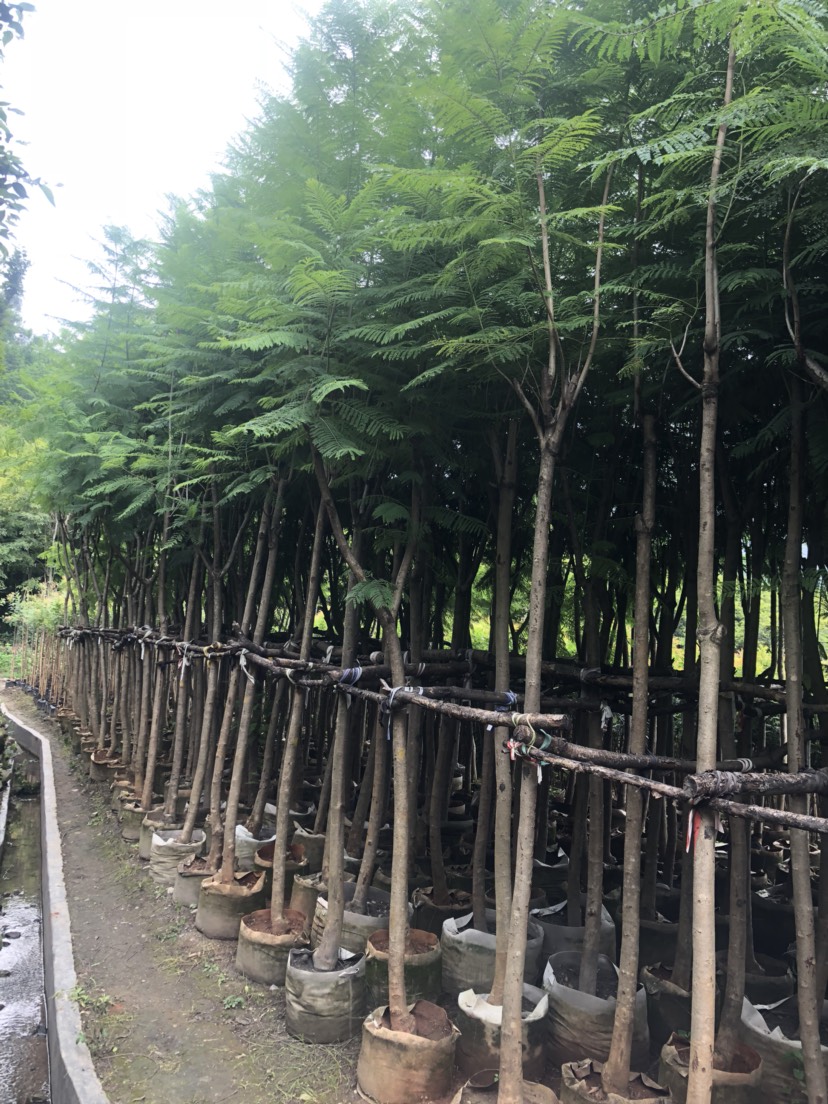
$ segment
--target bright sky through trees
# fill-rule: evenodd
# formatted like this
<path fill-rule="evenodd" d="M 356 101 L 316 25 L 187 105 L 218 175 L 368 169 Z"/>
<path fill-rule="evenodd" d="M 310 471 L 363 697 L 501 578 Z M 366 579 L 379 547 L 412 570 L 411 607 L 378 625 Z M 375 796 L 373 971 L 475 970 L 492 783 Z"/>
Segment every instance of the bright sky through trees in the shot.
<path fill-rule="evenodd" d="M 256 111 L 259 88 L 286 89 L 285 47 L 293 45 L 305 28 L 305 16 L 319 8 L 319 0 L 306 0 L 301 6 L 288 0 L 240 0 L 232 5 L 216 0 L 147 0 L 136 6 L 105 0 L 88 0 L 81 8 L 61 0 L 36 0 L 36 9 L 24 19 L 25 38 L 9 47 L 2 81 L 3 97 L 25 113 L 11 118 L 15 135 L 29 144 L 22 152 L 28 169 L 55 189 L 55 209 L 39 194 L 33 195 L 15 236 L 31 260 L 23 312 L 25 324 L 36 331 L 59 330 L 59 319 L 85 317 L 84 300 L 66 284 L 82 287 L 90 280 L 84 262 L 94 256 L 103 224 L 127 225 L 137 235 L 150 235 L 167 194 L 187 195 L 207 183 L 209 173 L 220 165 L 225 147 Z"/>

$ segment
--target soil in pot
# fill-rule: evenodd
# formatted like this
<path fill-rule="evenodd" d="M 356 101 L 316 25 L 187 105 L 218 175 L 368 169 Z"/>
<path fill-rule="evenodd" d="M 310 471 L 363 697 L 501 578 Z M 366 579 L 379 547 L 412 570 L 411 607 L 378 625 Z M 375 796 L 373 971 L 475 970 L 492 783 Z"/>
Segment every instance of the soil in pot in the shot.
<path fill-rule="evenodd" d="M 391 875 L 390 866 L 377 868 L 371 880 L 371 885 L 387 892 L 391 890 Z M 423 889 L 431 886 L 432 879 L 430 875 L 416 869 L 408 880 L 409 893 L 413 893 L 416 889 Z"/>
<path fill-rule="evenodd" d="M 472 914 L 444 921 L 441 943 L 443 954 L 443 992 L 455 994 L 470 989 L 476 992 L 489 992 L 494 978 L 496 938 L 496 916 L 493 910 L 487 909 L 485 917 L 490 931 L 484 933 L 474 929 Z M 540 971 L 543 939 L 543 930 L 530 918 L 528 925 L 527 945 L 524 963 L 524 982 L 534 985 Z"/>
<path fill-rule="evenodd" d="M 306 918 L 305 925 L 306 930 L 309 934 L 315 914 L 318 897 L 326 892 L 326 886 L 321 874 L 307 874 L 296 873 L 294 878 L 289 907 L 293 910 L 304 914 Z"/>
<path fill-rule="evenodd" d="M 104 750 L 95 750 L 92 755 L 89 764 L 89 777 L 92 782 L 113 782 L 117 771 L 123 766 L 118 756 L 111 756 Z"/>
<path fill-rule="evenodd" d="M 325 844 L 325 833 L 314 833 L 301 825 L 297 824 L 292 840 L 292 844 L 303 847 L 308 871 L 312 873 L 322 870 Z"/>
<path fill-rule="evenodd" d="M 242 916 L 263 907 L 265 903 L 264 892 L 264 873 L 245 872 L 235 875 L 233 882 L 224 883 L 217 880 L 218 876 L 202 881 L 195 920 L 196 928 L 208 938 L 221 939 L 237 939 Z"/>
<path fill-rule="evenodd" d="M 161 829 L 172 831 L 177 831 L 183 828 L 183 822 L 171 822 L 165 823 L 163 806 L 159 806 L 146 813 L 140 827 L 138 854 L 139 858 L 148 862 L 151 856 L 152 841 L 154 833 Z"/>
<path fill-rule="evenodd" d="M 799 1040 L 799 1018 L 796 998 L 792 997 L 772 1009 L 762 1009 L 762 1014 L 769 1028 L 772 1032 L 778 1028 L 786 1039 Z M 820 1022 L 820 1043 L 823 1048 L 828 1048 L 828 1021 L 823 1018 Z"/>
<path fill-rule="evenodd" d="M 433 899 L 433 887 L 429 885 L 414 890 L 411 898 L 413 907 L 413 922 L 419 930 L 431 932 L 440 937 L 443 924 L 446 919 L 459 917 L 468 914 L 471 908 L 471 894 L 464 889 L 450 889 L 447 904 L 436 904 Z"/>
<path fill-rule="evenodd" d="M 556 1064 L 592 1059 L 602 1062 L 608 1059 L 616 1010 L 617 972 L 611 961 L 601 954 L 598 958 L 597 983 L 594 995 L 578 990 L 581 953 L 569 951 L 550 956 L 543 977 L 543 987 L 549 994 L 548 1029 L 548 1057 Z M 635 997 L 631 1062 L 633 1069 L 646 1069 L 649 1061 L 650 1045 L 647 1015 L 647 1000 L 645 990 L 640 986 Z"/>
<path fill-rule="evenodd" d="M 138 842 L 140 837 L 142 823 L 146 815 L 139 802 L 127 800 L 121 803 L 120 816 L 121 837 L 128 842 Z"/>
<path fill-rule="evenodd" d="M 747 999 L 743 1002 L 741 1039 L 761 1056 L 763 1063 L 761 1091 L 753 1097 L 752 1104 L 769 1104 L 783 1101 L 787 1104 L 804 1104 L 808 1099 L 803 1079 L 802 1048 L 798 1035 L 799 1030 L 796 997 L 787 999 L 778 1009 L 758 1011 Z M 828 1074 L 828 1041 L 826 1037 L 826 1022 L 820 1021 L 821 1050 L 823 1063 Z"/>
<path fill-rule="evenodd" d="M 745 971 L 745 989 L 744 994 L 749 1001 L 756 1006 L 776 1004 L 795 993 L 795 981 L 788 962 L 761 954 L 755 956 L 757 964 L 761 967 L 761 971 Z M 717 969 L 722 976 L 722 988 L 724 988 L 724 978 L 727 966 L 727 952 L 720 952 L 716 957 Z"/>
<path fill-rule="evenodd" d="M 236 869 L 240 871 L 249 871 L 254 869 L 256 854 L 263 846 L 274 841 L 275 837 L 266 835 L 265 830 L 260 831 L 258 835 L 252 835 L 243 823 L 237 823 L 235 827 L 235 859 Z"/>
<path fill-rule="evenodd" d="M 647 995 L 647 1015 L 651 1041 L 652 1045 L 660 1050 L 674 1032 L 685 1032 L 689 1034 L 691 1011 L 691 992 L 672 983 L 672 969 L 657 963 L 641 968 L 640 979 Z"/>
<path fill-rule="evenodd" d="M 486 994 L 477 994 L 469 990 L 458 995 L 458 1010 L 455 1022 L 460 1032 L 456 1053 L 456 1061 L 459 1071 L 468 1077 L 482 1074 L 486 1070 L 499 1069 L 502 1016 L 502 1005 L 489 1005 Z M 531 1080 L 541 1077 L 546 1065 L 546 1018 L 548 1007 L 548 995 L 534 986 L 524 985 L 521 1013 L 522 1025 L 522 1052 L 524 1076 Z"/>
<path fill-rule="evenodd" d="M 297 873 L 305 874 L 309 872 L 303 846 L 299 844 L 291 844 L 287 849 L 286 856 L 285 879 L 285 900 L 289 901 L 293 890 L 294 878 Z M 270 895 L 272 888 L 272 880 L 273 860 L 275 841 L 270 840 L 255 851 L 253 870 L 265 872 L 265 894 Z"/>
<path fill-rule="evenodd" d="M 352 911 L 349 906 L 356 889 L 356 882 L 346 882 L 343 887 L 344 891 L 345 906 L 340 943 L 342 947 L 354 953 L 364 953 L 369 934 L 382 928 L 387 928 L 389 923 L 390 895 L 374 888 L 368 888 L 365 912 L 359 913 Z M 311 946 L 315 948 L 319 945 L 327 921 L 328 909 L 326 897 L 320 895 L 317 900 L 315 913 L 311 930 Z"/>
<path fill-rule="evenodd" d="M 270 908 L 255 911 L 242 917 L 240 927 L 235 966 L 242 975 L 261 984 L 284 986 L 289 950 L 306 942 L 304 931 L 305 916 L 286 908 L 282 918 L 273 923 Z"/>
<path fill-rule="evenodd" d="M 153 834 L 149 862 L 150 876 L 156 884 L 172 886 L 175 884 L 178 866 L 190 856 L 195 856 L 201 851 L 205 838 L 203 831 L 195 830 L 189 843 L 181 842 L 181 829 L 171 830 L 158 830 Z"/>
<path fill-rule="evenodd" d="M 750 1047 L 739 1042 L 729 1057 L 725 1068 L 718 1058 L 714 1058 L 713 1085 L 711 1104 L 751 1104 L 761 1084 L 763 1063 L 759 1054 Z M 690 1049 L 688 1041 L 673 1034 L 662 1049 L 659 1066 L 659 1081 L 670 1090 L 674 1104 L 685 1104 L 689 1073 Z"/>
<path fill-rule="evenodd" d="M 451 1104 L 495 1104 L 496 1098 L 491 1092 L 498 1084 L 499 1072 L 495 1069 L 470 1078 L 451 1099 Z M 523 1104 L 560 1104 L 558 1095 L 548 1085 L 523 1080 Z"/>
<path fill-rule="evenodd" d="M 531 888 L 529 905 L 530 911 L 544 908 L 547 904 L 548 900 L 546 892 L 543 888 L 533 885 Z M 494 909 L 496 906 L 496 897 L 493 889 L 485 896 L 486 907 Z"/>
<path fill-rule="evenodd" d="M 342 949 L 334 969 L 327 971 L 316 970 L 313 963 L 313 952 L 308 949 L 294 949 L 289 952 L 285 981 L 285 1025 L 289 1034 L 305 1042 L 325 1044 L 340 1042 L 350 1038 L 359 1031 L 365 1012 L 365 956 Z"/>
<path fill-rule="evenodd" d="M 198 905 L 202 881 L 215 875 L 216 871 L 208 866 L 204 857 L 193 856 L 178 865 L 176 872 L 176 879 L 173 885 L 173 901 L 178 905 L 194 907 Z"/>
<path fill-rule="evenodd" d="M 560 1091 L 560 1104 L 624 1104 L 628 1101 L 634 1101 L 640 1104 L 659 1104 L 670 1099 L 670 1091 L 643 1073 L 632 1075 L 625 1094 L 604 1093 L 601 1080 L 602 1063 L 594 1060 L 565 1063 L 562 1067 L 562 1077 Z"/>
<path fill-rule="evenodd" d="M 413 1001 L 421 999 L 435 1000 L 440 996 L 442 985 L 442 953 L 438 938 L 434 933 L 411 928 L 406 943 L 404 965 L 406 994 Z M 366 947 L 366 999 L 368 1007 L 373 1008 L 384 1004 L 388 998 L 388 954 L 389 934 L 387 929 L 380 929 L 369 936 Z"/>
<path fill-rule="evenodd" d="M 120 816 L 123 801 L 132 794 L 132 783 L 125 779 L 117 779 L 111 783 L 110 790 L 110 809 Z"/>
<path fill-rule="evenodd" d="M 567 903 L 565 901 L 532 911 L 532 918 L 540 925 L 544 932 L 543 952 L 547 955 L 566 950 L 581 950 L 585 936 L 585 928 L 581 926 L 570 926 L 567 921 Z M 599 951 L 614 962 L 616 958 L 616 932 L 615 923 L 606 908 L 602 906 Z M 583 925 L 586 896 L 582 894 L 581 923 Z"/>
<path fill-rule="evenodd" d="M 452 1084 L 457 1030 L 450 1022 L 445 1010 L 428 1001 L 420 1000 L 409 1006 L 415 1022 L 415 1033 L 392 1031 L 388 1008 L 376 1008 L 363 1022 L 362 1044 L 357 1067 L 357 1080 L 360 1091 L 380 1104 L 412 1104 L 439 1099 L 448 1095 Z"/>
<path fill-rule="evenodd" d="M 468 865 L 463 865 L 459 866 L 446 866 L 445 870 L 448 889 L 453 890 L 457 889 L 462 890 L 470 894 L 473 886 L 473 878 L 472 873 Z M 491 874 L 487 873 L 487 883 L 491 882 Z"/>
<path fill-rule="evenodd" d="M 543 862 L 537 859 L 533 860 L 533 885 L 547 892 L 547 897 L 550 901 L 548 890 L 552 888 L 558 888 L 564 886 L 568 875 L 569 867 L 569 857 L 559 848 L 552 861 Z"/>

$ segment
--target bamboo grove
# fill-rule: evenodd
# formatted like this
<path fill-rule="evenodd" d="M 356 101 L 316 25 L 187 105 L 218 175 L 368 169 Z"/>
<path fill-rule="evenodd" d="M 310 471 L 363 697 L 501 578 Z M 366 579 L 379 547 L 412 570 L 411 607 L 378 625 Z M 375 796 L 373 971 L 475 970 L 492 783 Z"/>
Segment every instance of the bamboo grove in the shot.
<path fill-rule="evenodd" d="M 207 813 L 211 832 L 205 871 L 221 893 L 237 884 L 235 824 L 256 836 L 275 805 L 269 934 L 293 947 L 313 920 L 292 907 L 284 875 L 294 855 L 291 814 L 313 792 L 312 836 L 323 836 L 327 925 L 312 955 L 317 973 L 336 967 L 343 912 L 365 913 L 378 856 L 389 853 L 388 1029 L 395 1036 L 421 1030 L 406 998 L 405 956 L 411 887 L 426 870 L 430 907 L 497 936 L 488 1003 L 500 1009 L 498 1099 L 524 1099 L 522 1007 L 536 877 L 564 845 L 566 917 L 584 932 L 575 989 L 596 993 L 604 896 L 619 894 L 617 1002 L 609 1047 L 582 1083 L 626 1098 L 635 1061 L 635 1009 L 645 940 L 668 896 L 676 908 L 670 983 L 688 999 L 687 1101 L 702 1103 L 742 1043 L 745 982 L 764 973 L 757 954 L 756 864 L 774 847 L 785 856 L 786 912 L 795 918 L 796 1013 L 803 1076 L 790 1076 L 792 1099 L 828 1102 L 819 1028 L 828 970 L 828 844 L 818 831 L 828 815 L 824 782 L 828 420 L 825 301 L 828 11 L 810 0 L 684 0 L 652 12 L 645 3 L 433 0 L 347 4 L 334 0 L 290 59 L 290 93 L 263 97 L 260 115 L 234 143 L 208 191 L 172 202 L 157 243 L 107 229 L 93 318 L 7 362 L 4 418 L 26 449 L 20 477 L 54 525 L 50 571 L 63 581 L 65 630 L 29 641 L 26 674 L 122 776 L 123 801 L 189 841 Z M 453 781 L 474 805 L 459 832 L 448 817 Z"/>

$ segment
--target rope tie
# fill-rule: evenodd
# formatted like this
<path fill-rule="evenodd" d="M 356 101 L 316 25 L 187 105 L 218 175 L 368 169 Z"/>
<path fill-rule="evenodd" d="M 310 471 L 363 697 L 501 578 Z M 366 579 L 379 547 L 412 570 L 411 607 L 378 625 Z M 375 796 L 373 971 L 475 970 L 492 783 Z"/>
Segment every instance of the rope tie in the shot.
<path fill-rule="evenodd" d="M 326 665 L 330 665 L 331 663 L 334 649 L 334 645 L 332 644 L 328 646 L 326 651 L 324 661 Z"/>
<path fill-rule="evenodd" d="M 375 665 L 380 665 L 384 659 L 382 651 L 375 651 L 371 652 L 369 658 L 371 663 Z"/>
<path fill-rule="evenodd" d="M 387 698 L 382 701 L 380 708 L 387 716 L 386 731 L 387 740 L 391 741 L 392 717 L 392 713 L 394 706 L 394 699 L 399 692 L 414 694 L 418 696 L 422 696 L 424 692 L 424 687 L 415 687 L 407 685 L 400 685 L 395 687 L 391 687 Z"/>
<path fill-rule="evenodd" d="M 591 680 L 595 676 L 600 675 L 601 671 L 601 667 L 592 667 L 588 668 L 581 668 L 579 674 L 580 683 L 585 684 Z"/>
<path fill-rule="evenodd" d="M 243 648 L 239 655 L 240 668 L 250 683 L 255 684 L 255 675 L 249 670 L 246 657 L 249 653 L 249 649 Z"/>
<path fill-rule="evenodd" d="M 736 761 L 739 763 L 740 771 L 745 772 L 750 772 L 753 770 L 754 766 L 753 760 L 749 758 L 741 758 Z"/>
<path fill-rule="evenodd" d="M 355 667 L 342 670 L 339 681 L 339 686 L 344 689 L 346 705 L 346 709 L 350 710 L 352 703 L 352 697 L 350 690 L 358 682 L 362 675 L 363 671 L 360 665 Z"/>
<path fill-rule="evenodd" d="M 506 702 L 495 707 L 495 711 L 499 713 L 510 713 L 517 705 L 517 696 L 512 690 L 508 690 L 505 692 Z M 486 730 L 488 732 L 492 731 L 494 725 L 488 724 Z"/>

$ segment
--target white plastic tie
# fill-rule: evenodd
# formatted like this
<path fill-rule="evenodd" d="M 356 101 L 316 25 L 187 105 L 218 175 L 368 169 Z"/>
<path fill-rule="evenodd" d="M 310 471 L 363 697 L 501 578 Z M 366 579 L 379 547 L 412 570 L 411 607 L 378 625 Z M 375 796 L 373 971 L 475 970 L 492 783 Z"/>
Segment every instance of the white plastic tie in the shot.
<path fill-rule="evenodd" d="M 249 669 L 248 666 L 246 657 L 248 653 L 248 649 L 242 649 L 239 658 L 240 668 L 250 683 L 255 684 L 255 677 Z"/>
<path fill-rule="evenodd" d="M 186 641 L 183 646 L 179 677 L 179 686 L 183 688 L 186 669 L 190 664 L 188 653 L 191 643 L 192 642 Z"/>

